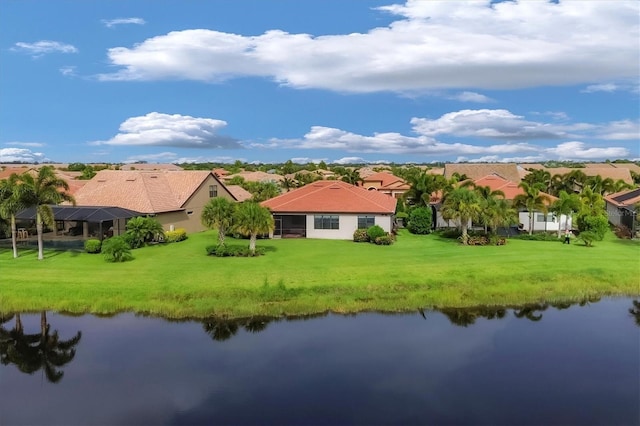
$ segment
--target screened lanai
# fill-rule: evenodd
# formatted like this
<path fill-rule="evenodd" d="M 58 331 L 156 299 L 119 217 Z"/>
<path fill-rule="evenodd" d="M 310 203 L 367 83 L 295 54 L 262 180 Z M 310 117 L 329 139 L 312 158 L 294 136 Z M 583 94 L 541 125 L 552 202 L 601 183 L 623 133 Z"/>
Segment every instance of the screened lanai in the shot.
<path fill-rule="evenodd" d="M 48 233 L 50 237 L 72 237 L 85 239 L 94 238 L 103 239 L 115 235 L 119 235 L 125 232 L 126 220 L 130 218 L 143 215 L 138 212 L 118 207 L 83 206 L 51 205 L 56 226 Z M 36 214 L 35 206 L 19 212 L 15 217 L 18 221 L 19 233 L 28 238 L 34 234 Z"/>

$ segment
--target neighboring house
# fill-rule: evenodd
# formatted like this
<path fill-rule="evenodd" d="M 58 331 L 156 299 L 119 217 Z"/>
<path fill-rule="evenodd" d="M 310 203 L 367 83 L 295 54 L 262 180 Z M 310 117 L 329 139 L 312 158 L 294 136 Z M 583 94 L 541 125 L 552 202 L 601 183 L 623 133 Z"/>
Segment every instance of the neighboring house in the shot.
<path fill-rule="evenodd" d="M 242 186 L 238 185 L 226 185 L 227 190 L 228 190 L 235 200 L 239 202 L 245 201 L 251 199 L 253 196 L 249 191 L 245 190 Z"/>
<path fill-rule="evenodd" d="M 635 211 L 636 204 L 640 203 L 640 188 L 634 188 L 636 189 L 627 190 L 605 196 L 606 207 L 608 218 L 610 223 L 617 226 L 623 225 L 634 231 L 637 226 L 637 214 Z"/>
<path fill-rule="evenodd" d="M 271 183 L 279 184 L 284 178 L 283 176 L 278 174 L 259 171 L 245 171 L 234 174 L 223 176 L 225 182 L 230 180 L 238 176 L 242 177 L 246 182 L 250 182 Z"/>
<path fill-rule="evenodd" d="M 527 172 L 521 167 L 514 163 L 475 163 L 471 164 L 467 163 L 446 163 L 444 170 L 444 174 L 447 179 L 451 179 L 454 174 L 456 173 L 461 176 L 465 175 L 469 179 L 476 180 L 484 177 L 488 175 L 497 175 L 509 181 L 519 183 Z"/>
<path fill-rule="evenodd" d="M 160 163 L 129 163 L 121 166 L 121 170 L 126 171 L 134 171 L 132 170 L 141 171 L 182 171 L 183 168 L 179 166 L 174 164 Z"/>
<path fill-rule="evenodd" d="M 274 237 L 300 237 L 330 239 L 352 239 L 356 229 L 378 225 L 388 232 L 392 230 L 397 200 L 385 194 L 354 186 L 342 181 L 320 180 L 260 203 L 272 211 L 275 221 Z"/>
<path fill-rule="evenodd" d="M 109 206 L 120 207 L 156 217 L 166 230 L 184 228 L 188 232 L 197 232 L 205 229 L 201 222 L 201 214 L 204 207 L 212 197 L 223 197 L 237 201 L 231 193 L 215 176 L 211 171 L 124 171 L 102 170 L 75 194 L 76 204 L 80 206 Z"/>
<path fill-rule="evenodd" d="M 381 193 L 389 195 L 396 199 L 401 198 L 404 193 L 410 189 L 410 186 L 402 179 L 394 175 L 390 172 L 377 172 L 379 173 L 374 173 L 363 178 L 362 187 L 368 190 L 375 190 Z"/>

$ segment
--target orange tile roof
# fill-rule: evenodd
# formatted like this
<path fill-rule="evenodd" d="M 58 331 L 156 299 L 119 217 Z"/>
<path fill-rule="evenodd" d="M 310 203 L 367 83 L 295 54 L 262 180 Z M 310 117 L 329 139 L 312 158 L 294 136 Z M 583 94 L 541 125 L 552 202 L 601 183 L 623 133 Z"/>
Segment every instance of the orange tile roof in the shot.
<path fill-rule="evenodd" d="M 147 214 L 166 212 L 180 210 L 188 200 L 213 172 L 207 171 L 123 171 L 101 170 L 82 188 L 75 195 L 77 205 L 106 206 L 112 206 L 121 207 Z"/>
<path fill-rule="evenodd" d="M 227 189 L 238 202 L 241 202 L 252 198 L 253 195 L 248 191 L 243 188 L 239 185 L 226 185 Z"/>
<path fill-rule="evenodd" d="M 445 166 L 445 178 L 450 179 L 455 172 L 459 173 L 461 175 L 465 175 L 471 179 L 478 179 L 491 174 L 495 174 L 503 178 L 512 182 L 521 182 L 520 167 L 514 163 L 482 163 L 478 164 L 458 163 L 447 163 Z"/>
<path fill-rule="evenodd" d="M 276 213 L 361 213 L 394 214 L 397 200 L 390 196 L 376 191 L 371 191 L 340 181 L 321 180 L 265 201 L 261 204 Z"/>
<path fill-rule="evenodd" d="M 585 175 L 590 177 L 600 175 L 603 179 L 610 178 L 615 181 L 622 180 L 626 183 L 633 184 L 633 179 L 631 176 L 629 168 L 604 166 L 602 167 L 576 168 L 566 168 L 562 167 L 558 168 L 549 168 L 545 170 L 549 171 L 553 177 L 553 175 L 563 175 L 576 170 L 582 171 Z"/>
<path fill-rule="evenodd" d="M 230 175 L 223 176 L 224 181 L 230 180 L 237 176 L 243 177 L 246 182 L 277 182 L 281 181 L 285 178 L 281 175 L 273 173 L 268 173 L 260 171 L 245 171 Z"/>
<path fill-rule="evenodd" d="M 365 187 L 370 186 L 366 183 L 379 183 L 378 189 L 409 189 L 409 185 L 402 179 L 396 176 L 389 172 L 379 172 L 366 176 L 368 177 L 363 178 L 364 181 L 363 186 Z"/>
<path fill-rule="evenodd" d="M 486 186 L 490 187 L 492 191 L 500 190 L 505 194 L 505 200 L 513 200 L 518 195 L 524 194 L 524 190 L 519 187 L 517 183 L 507 180 L 499 176 L 492 174 L 493 175 L 488 175 L 474 181 L 476 186 Z M 551 202 L 555 201 L 557 198 L 544 192 L 540 192 L 540 194 L 547 196 Z"/>

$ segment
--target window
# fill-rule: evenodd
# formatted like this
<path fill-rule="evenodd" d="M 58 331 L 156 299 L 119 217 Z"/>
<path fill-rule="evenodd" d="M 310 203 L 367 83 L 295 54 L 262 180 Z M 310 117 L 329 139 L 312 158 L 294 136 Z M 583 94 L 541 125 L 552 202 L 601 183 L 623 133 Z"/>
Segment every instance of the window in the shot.
<path fill-rule="evenodd" d="M 358 216 L 358 229 L 367 229 L 370 227 L 375 225 L 375 217 L 373 216 Z"/>
<path fill-rule="evenodd" d="M 314 215 L 314 229 L 339 229 L 339 215 Z"/>
<path fill-rule="evenodd" d="M 210 198 L 212 198 L 217 197 L 218 193 L 218 190 L 217 185 L 210 185 L 209 188 L 209 194 Z"/>
<path fill-rule="evenodd" d="M 189 210 L 185 213 L 188 213 L 186 214 L 190 216 L 194 213 L 193 212 L 192 210 Z"/>
<path fill-rule="evenodd" d="M 545 217 L 547 215 L 541 214 L 537 214 L 536 217 L 536 222 L 545 222 L 547 221 Z"/>

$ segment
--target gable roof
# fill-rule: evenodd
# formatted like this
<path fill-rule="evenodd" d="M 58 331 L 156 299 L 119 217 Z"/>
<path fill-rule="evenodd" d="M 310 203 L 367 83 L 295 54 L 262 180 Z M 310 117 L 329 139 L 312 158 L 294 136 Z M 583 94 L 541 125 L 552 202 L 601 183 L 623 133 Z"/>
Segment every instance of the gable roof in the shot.
<path fill-rule="evenodd" d="M 545 169 L 552 175 L 564 175 L 577 170 L 583 172 L 586 176 L 591 177 L 599 175 L 604 179 L 609 178 L 615 181 L 622 180 L 626 183 L 633 184 L 633 179 L 630 173 L 630 169 L 624 166 L 616 167 L 612 167 L 605 165 L 599 167 L 571 168 L 564 167 L 550 168 Z"/>
<path fill-rule="evenodd" d="M 223 176 L 223 179 L 226 181 L 230 180 L 237 176 L 241 177 L 247 182 L 264 182 L 262 183 L 271 182 L 278 182 L 283 180 L 285 178 L 283 176 L 278 174 L 259 171 L 243 171 L 238 173 L 230 175 Z"/>
<path fill-rule="evenodd" d="M 488 186 L 493 191 L 499 190 L 505 194 L 505 200 L 513 200 L 518 195 L 524 194 L 524 190 L 519 187 L 517 183 L 508 180 L 496 175 L 488 175 L 474 181 L 475 186 Z M 551 203 L 558 198 L 547 193 L 540 191 L 540 194 L 548 197 Z"/>
<path fill-rule="evenodd" d="M 378 189 L 409 189 L 410 187 L 404 180 L 394 175 L 390 172 L 379 172 L 366 176 L 368 177 L 363 178 L 364 182 L 362 186 L 367 187 L 367 183 L 379 183 Z"/>
<path fill-rule="evenodd" d="M 488 175 L 494 174 L 512 182 L 521 182 L 521 176 L 520 167 L 514 163 L 501 164 L 491 163 L 474 164 L 462 163 L 447 163 L 445 166 L 444 173 L 446 178 L 450 179 L 456 172 L 461 175 L 466 175 L 469 179 L 476 180 Z"/>
<path fill-rule="evenodd" d="M 238 185 L 226 185 L 226 187 L 230 194 L 239 202 L 241 202 L 252 198 L 253 195 L 248 191 L 243 188 L 242 186 Z"/>
<path fill-rule="evenodd" d="M 359 213 L 382 214 L 394 214 L 397 200 L 390 196 L 376 191 L 371 191 L 340 181 L 321 180 L 262 202 L 261 205 L 268 207 L 273 213 Z"/>
<path fill-rule="evenodd" d="M 77 205 L 102 206 L 116 206 L 148 214 L 159 213 L 180 210 L 189 199 L 210 176 L 219 182 L 213 173 L 208 171 L 124 171 L 101 170 L 82 188 L 75 195 Z"/>
<path fill-rule="evenodd" d="M 608 202 L 618 207 L 624 207 L 632 208 L 636 203 L 640 203 L 640 188 L 635 188 L 633 189 L 627 190 L 605 196 L 604 199 Z"/>

